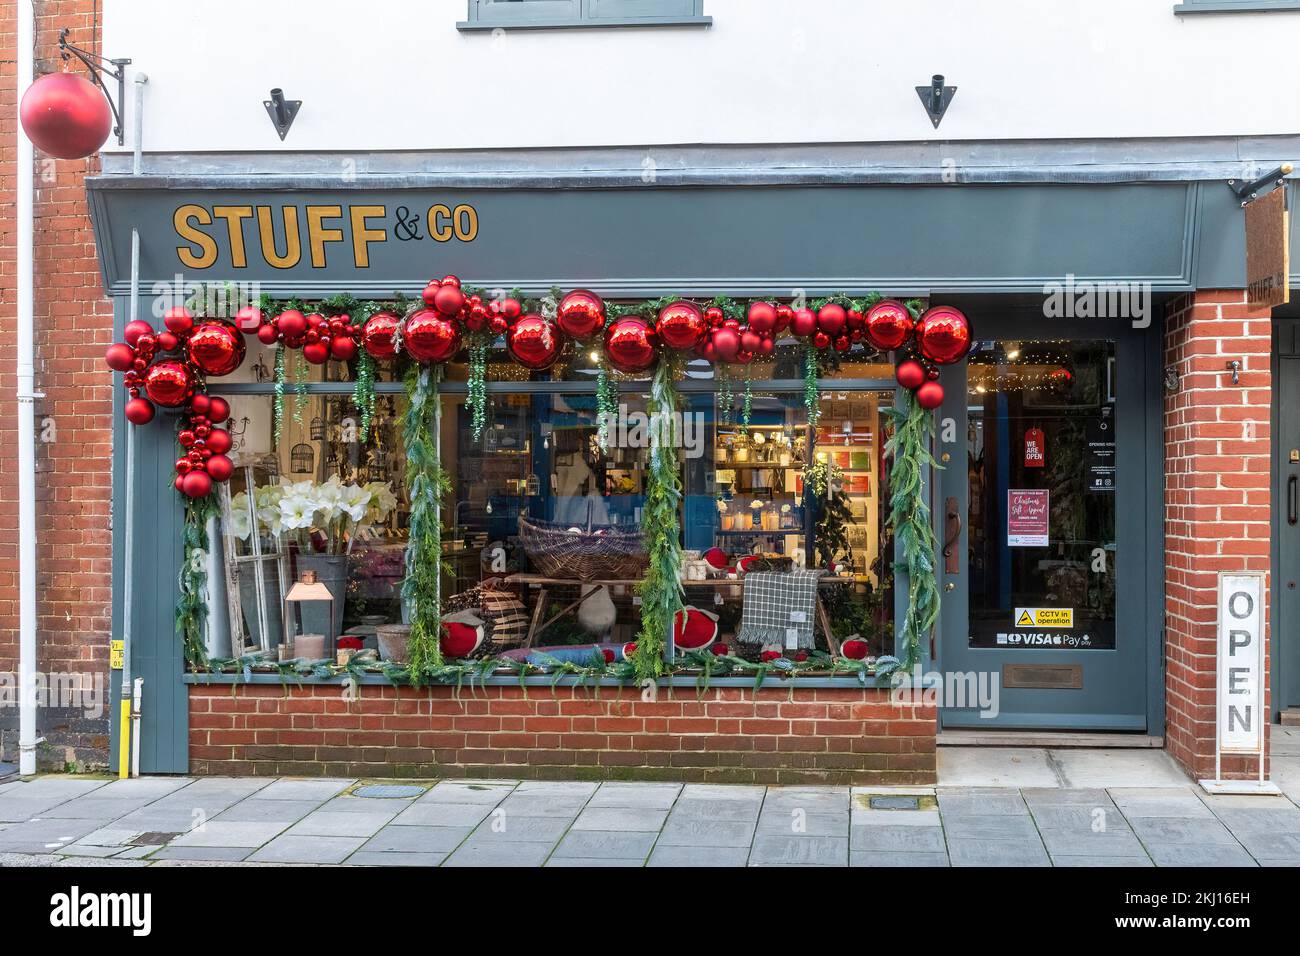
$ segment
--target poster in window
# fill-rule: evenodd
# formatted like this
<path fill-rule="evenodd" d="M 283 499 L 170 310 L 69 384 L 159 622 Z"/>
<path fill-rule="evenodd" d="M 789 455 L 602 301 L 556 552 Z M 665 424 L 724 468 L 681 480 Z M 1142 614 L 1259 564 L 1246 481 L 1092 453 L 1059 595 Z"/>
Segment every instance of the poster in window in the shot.
<path fill-rule="evenodd" d="M 1049 543 L 1049 532 L 1050 492 L 1046 489 L 1009 489 L 1007 509 L 1007 547 L 1047 547 Z"/>

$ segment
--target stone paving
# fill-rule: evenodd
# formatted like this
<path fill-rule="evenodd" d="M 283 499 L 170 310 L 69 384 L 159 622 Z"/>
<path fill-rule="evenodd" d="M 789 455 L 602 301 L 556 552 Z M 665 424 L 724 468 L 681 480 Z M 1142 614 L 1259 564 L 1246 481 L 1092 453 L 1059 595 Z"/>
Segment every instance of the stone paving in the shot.
<path fill-rule="evenodd" d="M 446 780 L 423 784 L 419 796 L 375 798 L 354 795 L 361 782 L 347 779 L 191 778 L 158 777 L 123 780 L 53 775 L 27 780 L 0 777 L 0 866 L 378 865 L 395 866 L 1300 866 L 1300 809 L 1290 797 L 1210 797 L 1192 784 L 1159 752 L 1092 751 L 1046 758 L 1051 777 L 1040 775 L 1039 752 L 983 751 L 984 779 L 999 782 L 1019 774 L 1033 785 L 973 786 L 973 757 L 959 754 L 942 776 L 966 782 L 929 788 L 777 787 L 680 784 Z M 1103 781 L 1101 786 L 1080 786 L 1078 780 Z"/>

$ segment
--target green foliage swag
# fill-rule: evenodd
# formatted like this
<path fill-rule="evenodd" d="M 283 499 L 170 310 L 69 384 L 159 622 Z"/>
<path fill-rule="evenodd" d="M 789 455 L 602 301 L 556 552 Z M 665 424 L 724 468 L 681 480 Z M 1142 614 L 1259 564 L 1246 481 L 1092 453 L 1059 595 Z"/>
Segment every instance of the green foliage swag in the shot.
<path fill-rule="evenodd" d="M 199 669 L 208 665 L 204 632 L 208 611 L 206 599 L 208 540 L 207 523 L 220 512 L 214 495 L 197 499 L 186 498 L 182 539 L 183 555 L 179 576 L 179 595 L 175 608 L 175 628 L 182 641 L 185 661 L 190 669 Z"/>

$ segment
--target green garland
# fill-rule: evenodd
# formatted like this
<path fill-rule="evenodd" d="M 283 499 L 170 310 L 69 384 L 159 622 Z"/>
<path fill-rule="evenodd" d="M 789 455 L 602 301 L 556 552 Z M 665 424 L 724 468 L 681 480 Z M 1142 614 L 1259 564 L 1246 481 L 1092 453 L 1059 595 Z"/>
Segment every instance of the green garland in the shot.
<path fill-rule="evenodd" d="M 680 401 L 676 386 L 682 360 L 680 356 L 665 353 L 661 358 L 653 379 L 647 408 L 651 418 L 651 442 L 642 523 L 648 545 L 649 564 L 645 577 L 637 588 L 642 604 L 642 624 L 633 661 L 635 677 L 639 680 L 658 678 L 664 671 L 663 651 L 671 635 L 675 615 L 683 607 L 684 597 L 680 577 L 682 558 L 679 515 L 682 493 L 677 451 L 677 426 Z"/>
<path fill-rule="evenodd" d="M 920 660 L 922 640 L 927 638 L 939 615 L 940 595 L 936 578 L 935 557 L 937 542 L 931 522 L 924 481 L 926 467 L 941 468 L 931 455 L 930 446 L 935 430 L 933 415 L 918 404 L 912 392 L 903 390 L 902 407 L 887 409 L 896 429 L 886 443 L 885 452 L 892 462 L 890 476 L 891 495 L 889 525 L 902 552 L 902 559 L 895 564 L 896 571 L 907 575 L 908 607 L 899 635 L 904 645 L 900 670 L 909 671 Z"/>
<path fill-rule="evenodd" d="M 742 407 L 741 427 L 743 432 L 748 433 L 750 428 L 752 413 L 752 382 L 750 365 L 746 365 L 745 370 L 744 389 Z"/>
<path fill-rule="evenodd" d="M 360 413 L 360 439 L 363 443 L 367 440 L 376 405 L 376 396 L 374 388 L 376 366 L 374 358 L 362 348 L 358 357 L 353 394 L 353 403 Z"/>
<path fill-rule="evenodd" d="M 466 405 L 471 411 L 471 433 L 474 440 L 479 441 L 482 437 L 486 424 L 487 413 L 486 368 L 492 341 L 491 333 L 476 333 L 469 343 L 469 373 L 468 377 Z"/>
<path fill-rule="evenodd" d="M 203 498 L 186 498 L 182 538 L 183 555 L 179 576 L 179 595 L 175 608 L 175 628 L 182 641 L 185 661 L 192 670 L 206 667 L 207 657 L 204 629 L 208 614 L 206 598 L 208 538 L 207 523 L 219 510 L 214 496 L 208 495 Z"/>
<path fill-rule="evenodd" d="M 274 369 L 273 429 L 275 441 L 278 445 L 281 435 L 284 412 L 284 396 L 286 381 L 285 348 L 282 343 L 276 346 Z"/>
<path fill-rule="evenodd" d="M 811 427 L 816 428 L 819 423 L 821 413 L 818 375 L 817 350 L 810 344 L 806 343 L 804 347 L 804 401 L 808 423 Z"/>
<path fill-rule="evenodd" d="M 296 351 L 294 366 L 294 387 L 295 391 L 294 406 L 294 421 L 301 424 L 303 412 L 309 403 L 308 384 L 310 372 L 308 365 L 301 351 Z"/>
<path fill-rule="evenodd" d="M 408 406 L 404 428 L 404 441 L 407 460 L 406 480 L 409 491 L 410 518 L 402 596 L 410 610 L 411 630 L 408 645 L 409 675 L 416 684 L 441 672 L 444 666 L 440 645 L 441 629 L 441 506 L 444 495 L 450 490 L 450 479 L 441 469 L 437 447 L 437 427 L 439 398 L 438 381 L 441 369 L 412 365 L 406 376 Z"/>

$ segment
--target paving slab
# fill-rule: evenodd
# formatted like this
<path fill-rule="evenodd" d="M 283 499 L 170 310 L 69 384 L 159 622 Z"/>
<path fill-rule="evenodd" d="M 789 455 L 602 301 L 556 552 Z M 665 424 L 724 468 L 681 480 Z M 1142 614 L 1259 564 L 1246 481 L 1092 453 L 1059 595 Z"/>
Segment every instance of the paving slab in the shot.
<path fill-rule="evenodd" d="M 868 850 L 850 850 L 849 867 L 912 868 L 926 868 L 947 867 L 951 866 L 947 852 L 903 852 Z"/>
<path fill-rule="evenodd" d="M 75 843 L 61 847 L 55 851 L 59 856 L 105 858 L 117 854 L 120 848 L 89 845 Z"/>
<path fill-rule="evenodd" d="M 342 865 L 353 866 L 407 867 L 437 867 L 446 859 L 447 853 L 431 852 L 405 852 L 369 851 L 362 848 L 344 860 Z"/>
<path fill-rule="evenodd" d="M 527 842 L 505 843 L 471 843 L 467 842 L 448 857 L 442 866 L 453 867 L 540 867 L 546 860 L 552 848 L 552 843 Z"/>
<path fill-rule="evenodd" d="M 843 837 L 849 832 L 851 815 L 847 812 L 824 813 L 795 811 L 767 811 L 766 806 L 757 823 L 757 833 L 782 835 L 835 836 Z"/>
<path fill-rule="evenodd" d="M 1038 831 L 1032 818 L 1026 813 L 1017 815 L 1009 814 L 975 815 L 960 814 L 956 815 L 943 814 L 943 827 L 950 839 L 990 840 L 1020 840 L 1035 841 L 1038 837 Z"/>
<path fill-rule="evenodd" d="M 414 826 L 394 827 L 390 826 L 380 830 L 368 840 L 364 841 L 363 849 L 368 852 L 415 853 L 448 853 L 461 845 L 472 832 L 469 827 L 422 827 Z"/>
<path fill-rule="evenodd" d="M 1234 832 L 1234 837 L 1256 860 L 1269 859 L 1300 859 L 1300 834 L 1284 832 L 1268 832 L 1251 830 Z"/>
<path fill-rule="evenodd" d="M 626 783 L 615 782 L 602 784 L 587 803 L 589 808 L 614 807 L 638 807 L 656 809 L 670 809 L 683 789 L 681 784 Z"/>
<path fill-rule="evenodd" d="M 122 828 L 114 824 L 94 831 L 79 839 L 79 843 L 106 846 L 121 846 L 132 842 L 143 833 L 148 831 Z M 180 831 L 165 831 L 169 832 L 182 832 Z"/>
<path fill-rule="evenodd" d="M 250 848 L 182 846 L 168 845 L 152 854 L 151 860 L 197 861 L 236 862 L 244 860 L 254 851 Z"/>
<path fill-rule="evenodd" d="M 1053 787 L 1062 786 L 1063 782 L 1053 768 L 1045 749 L 1035 748 L 940 747 L 937 756 L 938 779 L 941 786 Z"/>
<path fill-rule="evenodd" d="M 1021 790 L 1022 799 L 1032 808 L 1051 806 L 1069 806 L 1073 805 L 1092 806 L 1113 806 L 1113 802 L 1105 788 L 1081 788 L 1026 788 Z"/>
<path fill-rule="evenodd" d="M 766 794 L 766 787 L 757 785 L 686 784 L 680 797 L 695 800 L 736 800 L 757 802 L 761 803 Z"/>
<path fill-rule="evenodd" d="M 1041 841 L 968 839 L 954 839 L 950 837 L 948 841 L 949 856 L 953 866 L 1016 867 L 1048 866 L 1050 861 Z"/>
<path fill-rule="evenodd" d="M 551 856 L 544 865 L 545 868 L 635 868 L 645 867 L 646 863 L 644 859 L 585 858 Z"/>
<path fill-rule="evenodd" d="M 303 818 L 315 811 L 320 805 L 316 800 L 263 800 L 258 794 L 248 799 L 237 802 L 217 815 L 214 820 L 220 822 L 262 822 L 266 823 L 281 822 L 287 825 Z"/>
<path fill-rule="evenodd" d="M 475 827 L 495 810 L 490 804 L 460 804 L 436 802 L 433 803 L 415 803 L 403 810 L 392 819 L 392 824 L 396 826 L 422 825 L 429 826 L 456 826 Z"/>
<path fill-rule="evenodd" d="M 763 802 L 763 811 L 776 810 L 785 811 L 802 810 L 808 813 L 822 813 L 849 810 L 851 795 L 846 787 L 770 787 Z"/>
<path fill-rule="evenodd" d="M 1145 855 L 1142 845 L 1134 834 L 1126 830 L 1111 830 L 1096 832 L 1086 829 L 1047 829 L 1040 831 L 1040 836 L 1053 860 L 1059 855 L 1072 856 L 1123 856 L 1136 857 Z"/>
<path fill-rule="evenodd" d="M 857 851 L 888 851 L 904 854 L 923 852 L 942 852 L 946 855 L 946 842 L 943 830 L 937 827 L 887 826 L 853 827 L 850 836 L 850 849 Z"/>
<path fill-rule="evenodd" d="M 1189 788 L 1111 788 L 1109 792 L 1112 799 L 1130 821 L 1137 817 L 1196 817 L 1211 819 L 1215 816 L 1208 806 Z"/>
<path fill-rule="evenodd" d="M 492 817 L 480 824 L 473 832 L 473 837 L 476 841 L 505 843 L 514 842 L 549 842 L 554 845 L 572 825 L 572 817 L 528 817 L 516 815 L 509 815 L 504 817 Z M 395 829 L 401 832 L 410 828 L 400 827 Z"/>
<path fill-rule="evenodd" d="M 104 823 L 115 821 L 155 801 L 156 797 L 117 798 L 111 799 L 99 797 L 97 792 L 58 804 L 39 815 L 46 818 L 97 819 Z"/>
<path fill-rule="evenodd" d="M 371 813 L 315 811 L 294 824 L 286 831 L 286 835 L 303 836 L 332 836 L 371 837 L 389 823 L 393 818 L 393 814 L 382 812 Z"/>
<path fill-rule="evenodd" d="M 520 794 L 543 794 L 588 799 L 597 791 L 600 784 L 596 782 L 576 781 L 530 781 L 526 780 L 519 783 L 515 788 L 514 792 Z"/>
<path fill-rule="evenodd" d="M 748 850 L 755 836 L 755 828 L 752 823 L 742 822 L 681 818 L 671 815 L 660 834 L 657 846 L 681 846 L 707 848 L 732 847 L 742 847 Z"/>
<path fill-rule="evenodd" d="M 102 823 L 78 819 L 41 819 L 15 824 L 0 832 L 0 852 L 37 853 L 49 853 L 76 842 L 82 842 L 83 837 L 101 827 Z"/>
<path fill-rule="evenodd" d="M 687 819 L 753 823 L 757 820 L 762 806 L 762 801 L 746 799 L 706 798 L 691 797 L 684 793 L 673 806 L 671 813 L 673 819 Z"/>
<path fill-rule="evenodd" d="M 551 816 L 556 817 L 575 817 L 584 807 L 588 798 L 584 796 L 536 793 L 515 793 L 507 797 L 497 805 L 501 811 L 509 815 L 529 817 Z"/>
<path fill-rule="evenodd" d="M 855 808 L 851 815 L 851 826 L 897 826 L 936 827 L 941 825 L 941 817 L 938 810 L 919 810 L 913 811 L 891 810 L 867 810 Z"/>
<path fill-rule="evenodd" d="M 937 796 L 938 807 L 942 815 L 946 818 L 959 815 L 1028 815 L 1028 808 L 1018 790 L 999 789 L 989 789 L 954 791 L 941 790 Z"/>
<path fill-rule="evenodd" d="M 1300 833 L 1300 809 L 1275 807 L 1232 807 L 1212 806 L 1216 816 L 1226 826 L 1238 835 L 1248 832 L 1283 833 Z"/>
<path fill-rule="evenodd" d="M 1134 831 L 1144 844 L 1219 845 L 1238 846 L 1238 841 L 1222 823 L 1215 819 L 1172 817 L 1135 817 L 1130 821 Z"/>
<path fill-rule="evenodd" d="M 395 816 L 417 805 L 415 799 L 379 798 L 362 798 L 351 796 L 340 796 L 315 806 L 318 809 L 329 812 L 359 812 L 363 813 L 388 812 Z"/>
<path fill-rule="evenodd" d="M 177 791 L 193 783 L 196 778 L 184 777 L 152 776 L 113 780 L 95 792 L 95 796 L 110 799 L 145 797 L 157 799 Z"/>
<path fill-rule="evenodd" d="M 283 822 L 229 822 L 213 820 L 182 835 L 171 841 L 171 846 L 231 847 L 256 848 L 268 842 L 289 826 Z"/>
<path fill-rule="evenodd" d="M 1189 781 L 1187 774 L 1165 751 L 1153 749 L 1116 749 L 1063 748 L 1049 750 L 1049 757 L 1070 788 L 1150 787 L 1186 785 Z"/>
<path fill-rule="evenodd" d="M 656 833 L 663 827 L 669 811 L 649 808 L 586 808 L 579 815 L 571 827 L 575 830 L 612 831 L 624 832 L 635 831 L 647 831 Z"/>
<path fill-rule="evenodd" d="M 836 866 L 843 867 L 848 865 L 848 837 L 782 836 L 767 834 L 757 834 L 754 840 L 749 859 L 749 866 L 789 865 L 808 866 Z"/>
<path fill-rule="evenodd" d="M 654 847 L 647 863 L 649 867 L 742 867 L 746 865 L 749 854 L 749 844 L 739 847 L 676 845 L 666 845 L 661 839 Z"/>
<path fill-rule="evenodd" d="M 436 785 L 423 795 L 416 799 L 416 803 L 447 802 L 462 804 L 486 804 L 493 806 L 499 803 L 513 792 L 515 785 L 511 783 L 473 783 L 456 781 L 452 782 L 445 781 Z"/>
<path fill-rule="evenodd" d="M 1093 831 L 1128 831 L 1130 827 L 1120 810 L 1107 799 L 1105 803 L 1095 806 L 1080 804 L 1058 805 L 1033 805 L 1032 816 L 1040 829 L 1063 829 Z"/>
<path fill-rule="evenodd" d="M 1147 844 L 1146 849 L 1157 866 L 1200 867 L 1254 867 L 1258 864 L 1242 847 L 1235 845 L 1219 845 L 1201 846 L 1181 844 Z"/>
<path fill-rule="evenodd" d="M 350 837 L 295 836 L 281 835 L 255 852 L 249 859 L 256 862 L 297 863 L 308 863 L 333 865 L 341 863 L 366 842 L 363 838 Z"/>
<path fill-rule="evenodd" d="M 258 798 L 264 800 L 314 800 L 322 802 L 335 796 L 356 783 L 356 779 L 330 778 L 280 778 L 258 791 Z"/>
<path fill-rule="evenodd" d="M 212 795 L 224 799 L 232 796 L 242 799 L 264 789 L 274 782 L 276 778 L 268 777 L 243 777 L 214 776 L 210 777 L 196 777 L 186 790 L 191 791 L 191 796 Z"/>
<path fill-rule="evenodd" d="M 1086 867 L 1145 867 L 1149 868 L 1155 865 L 1150 858 L 1145 855 L 1137 856 L 1124 856 L 1118 855 L 1094 856 L 1052 855 L 1052 865 L 1056 867 L 1071 867 L 1075 868 Z"/>
<path fill-rule="evenodd" d="M 574 830 L 566 834 L 555 849 L 552 858 L 564 858 L 568 857 L 625 860 L 630 859 L 644 862 L 655 842 L 658 832 L 616 832 L 601 830 L 578 831 Z"/>
<path fill-rule="evenodd" d="M 118 849 L 114 856 L 115 859 L 142 859 L 163 848 L 162 844 L 145 844 L 147 845 L 132 846 L 122 849 Z"/>

